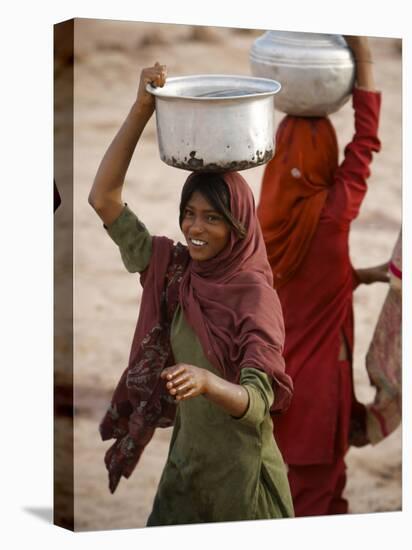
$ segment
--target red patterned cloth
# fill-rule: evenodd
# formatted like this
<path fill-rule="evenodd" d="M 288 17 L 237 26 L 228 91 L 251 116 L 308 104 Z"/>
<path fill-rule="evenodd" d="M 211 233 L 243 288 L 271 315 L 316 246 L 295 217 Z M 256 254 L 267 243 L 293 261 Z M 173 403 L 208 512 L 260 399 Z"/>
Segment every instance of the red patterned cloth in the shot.
<path fill-rule="evenodd" d="M 147 270 L 141 276 L 143 291 L 140 312 L 136 327 L 129 359 L 129 365 L 120 379 L 113 395 L 110 406 L 100 424 L 100 433 L 103 440 L 114 439 L 116 440 L 106 453 L 105 462 L 109 475 L 109 491 L 114 492 L 122 476 L 128 478 L 136 466 L 145 447 L 152 437 L 156 427 L 167 427 L 173 424 L 176 406 L 174 400 L 166 390 L 164 382 L 160 378 L 161 371 L 166 367 L 175 364 L 170 343 L 170 328 L 172 319 L 178 303 L 178 295 L 181 278 L 188 261 L 187 250 L 181 245 L 174 247 L 172 240 L 161 237 L 154 237 L 152 241 L 152 259 Z"/>

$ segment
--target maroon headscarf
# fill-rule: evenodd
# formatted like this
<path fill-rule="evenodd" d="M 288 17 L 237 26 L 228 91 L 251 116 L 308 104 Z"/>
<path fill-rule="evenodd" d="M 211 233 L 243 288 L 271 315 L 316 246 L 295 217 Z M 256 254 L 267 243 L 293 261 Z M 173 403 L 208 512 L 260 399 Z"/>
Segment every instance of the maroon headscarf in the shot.
<path fill-rule="evenodd" d="M 265 246 L 256 214 L 253 194 L 244 179 L 237 173 L 227 173 L 223 176 L 229 190 L 231 213 L 247 230 L 243 240 L 232 230 L 228 245 L 213 259 L 201 262 L 191 260 L 186 247 L 163 237 L 153 237 L 151 262 L 142 276 L 143 292 L 139 316 L 132 345 L 128 366 L 122 376 L 114 393 L 111 404 L 100 426 L 102 439 L 117 438 L 106 454 L 105 461 L 109 474 L 110 490 L 114 493 L 121 476 L 129 477 L 137 463 L 145 446 L 150 440 L 156 427 L 164 427 L 173 424 L 175 412 L 174 400 L 167 391 L 160 374 L 165 367 L 175 363 L 170 343 L 170 329 L 176 306 L 180 303 L 187 321 L 198 336 L 205 354 L 214 367 L 229 381 L 239 382 L 241 368 L 252 367 L 266 372 L 273 381 L 275 400 L 270 413 L 279 413 L 288 407 L 292 393 L 292 381 L 285 371 L 283 356 L 284 328 L 280 303 L 272 285 L 272 272 L 267 259 Z"/>

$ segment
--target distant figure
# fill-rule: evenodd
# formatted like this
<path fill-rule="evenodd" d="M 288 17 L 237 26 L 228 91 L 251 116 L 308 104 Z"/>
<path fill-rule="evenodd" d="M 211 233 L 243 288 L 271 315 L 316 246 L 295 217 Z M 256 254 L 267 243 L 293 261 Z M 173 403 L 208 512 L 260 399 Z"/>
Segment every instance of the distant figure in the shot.
<path fill-rule="evenodd" d="M 222 174 L 191 174 L 184 183 L 181 195 L 179 223 L 187 245 L 175 244 L 169 238 L 153 236 L 121 198 L 124 180 L 132 156 L 141 134 L 155 108 L 154 97 L 145 90 L 148 83 L 163 87 L 167 68 L 158 64 L 142 71 L 137 99 L 101 162 L 88 200 L 103 221 L 110 236 L 119 247 L 127 271 L 141 274 L 143 296 L 128 366 L 115 390 L 110 407 L 100 426 L 102 439 L 116 439 L 105 456 L 111 492 L 115 490 L 121 476 L 130 476 L 156 427 L 174 426 L 169 452 L 147 525 L 151 526 L 286 517 L 294 516 L 286 469 L 273 436 L 271 413 L 278 414 L 288 407 L 292 393 L 291 378 L 285 374 L 282 354 L 284 338 L 283 319 L 255 209 L 252 191 L 240 174 L 233 172 Z"/>
<path fill-rule="evenodd" d="M 355 286 L 361 282 L 352 266 L 349 253 L 349 234 L 351 223 L 357 216 L 367 189 L 366 181 L 369 176 L 372 153 L 380 150 L 378 131 L 381 96 L 375 89 L 371 51 L 366 37 L 345 37 L 353 52 L 356 64 L 356 82 L 352 98 L 355 115 L 355 134 L 345 149 L 343 162 L 338 166 L 338 147 L 335 131 L 328 117 L 306 117 L 286 116 L 280 123 L 276 137 L 276 154 L 265 168 L 258 211 L 276 288 L 280 299 L 285 321 L 285 352 L 286 372 L 293 378 L 294 396 L 289 410 L 274 421 L 274 433 L 286 463 L 296 516 L 307 516 L 348 513 L 348 504 L 342 495 L 346 481 L 345 455 L 348 449 L 351 412 L 356 412 L 356 401 L 353 390 L 352 365 L 354 339 L 352 297 Z M 369 271 L 381 281 L 388 277 L 376 268 Z"/>

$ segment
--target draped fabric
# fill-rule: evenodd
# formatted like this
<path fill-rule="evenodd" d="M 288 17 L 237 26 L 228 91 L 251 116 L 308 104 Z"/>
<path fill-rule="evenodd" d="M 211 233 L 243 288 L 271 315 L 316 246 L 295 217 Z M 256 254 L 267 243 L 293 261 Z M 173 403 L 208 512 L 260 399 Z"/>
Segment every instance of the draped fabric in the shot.
<path fill-rule="evenodd" d="M 187 321 L 199 338 L 205 355 L 226 380 L 239 382 L 241 368 L 251 367 L 264 371 L 272 380 L 275 396 L 271 413 L 279 413 L 288 407 L 292 393 L 292 381 L 286 373 L 283 359 L 284 325 L 279 299 L 272 286 L 272 275 L 256 213 L 253 195 L 247 183 L 238 173 L 225 173 L 224 178 L 229 190 L 231 212 L 247 230 L 245 238 L 240 238 L 233 230 L 226 247 L 214 258 L 201 262 L 191 260 L 186 247 L 163 237 L 152 237 L 152 255 L 148 268 L 142 273 L 143 295 L 128 364 L 116 388 L 109 408 L 100 425 L 101 436 L 104 440 L 115 438 L 115 442 L 106 454 L 105 460 L 109 475 L 109 487 L 113 493 L 122 476 L 129 477 L 156 428 L 172 425 L 177 406 L 159 375 L 165 367 L 174 364 L 170 340 L 170 332 L 176 308 L 180 306 Z"/>
<path fill-rule="evenodd" d="M 334 173 L 338 165 L 338 148 L 334 128 L 327 117 L 298 117 L 287 115 L 280 123 L 276 137 L 276 155 L 267 165 L 264 172 L 258 209 L 258 215 L 266 245 L 268 257 L 273 271 L 275 289 L 279 288 L 289 281 L 302 263 L 317 227 L 321 211 L 324 206 L 329 188 L 333 184 Z"/>

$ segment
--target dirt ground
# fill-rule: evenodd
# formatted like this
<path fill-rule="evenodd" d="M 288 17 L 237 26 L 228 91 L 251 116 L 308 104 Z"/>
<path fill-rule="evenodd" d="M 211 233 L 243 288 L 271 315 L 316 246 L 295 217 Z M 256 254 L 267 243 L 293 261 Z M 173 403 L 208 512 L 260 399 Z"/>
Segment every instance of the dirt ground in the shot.
<path fill-rule="evenodd" d="M 114 386 L 126 364 L 139 305 L 140 293 L 138 278 L 126 272 L 121 262 L 117 248 L 105 233 L 101 223 L 86 201 L 96 170 L 105 150 L 127 113 L 134 99 L 140 69 L 157 61 L 166 64 L 170 75 L 213 73 L 251 74 L 248 53 L 254 39 L 264 31 L 245 30 L 82 19 L 75 23 L 74 201 L 75 305 L 74 348 L 75 415 L 74 460 L 75 526 L 77 530 L 93 530 L 140 527 L 145 525 L 166 456 L 171 430 L 158 430 L 129 481 L 122 480 L 115 494 L 109 494 L 103 459 L 108 443 L 100 442 L 98 424 Z M 382 262 L 389 258 L 401 223 L 401 87 L 402 70 L 400 40 L 372 38 L 377 85 L 383 94 L 380 134 L 383 147 L 373 162 L 369 193 L 364 202 L 360 216 L 353 225 L 350 241 L 353 264 L 360 267 Z M 124 198 L 141 217 L 152 233 L 165 234 L 177 240 L 181 237 L 177 221 L 180 189 L 187 173 L 164 164 L 159 157 L 154 116 L 146 128 L 127 175 Z M 377 446 L 350 450 L 347 458 L 348 480 L 346 491 L 352 514 L 401 510 L 401 428 Z M 355 299 L 356 332 L 355 367 L 356 394 L 361 401 L 368 402 L 373 396 L 364 365 L 364 358 L 386 291 L 384 284 L 356 290 Z M 341 150 L 354 131 L 350 102 L 331 117 L 337 131 Z M 257 199 L 263 168 L 259 167 L 243 172 Z M 56 354 L 64 355 L 67 350 L 57 334 Z M 55 214 L 67 222 L 67 214 L 62 207 Z M 55 77 L 64 78 L 63 60 Z M 58 107 L 55 118 L 58 128 L 61 114 Z M 60 188 L 64 204 L 67 189 Z M 276 123 L 283 116 L 277 112 Z M 56 262 L 62 261 L 57 251 Z M 56 140 L 62 139 L 57 131 Z"/>

